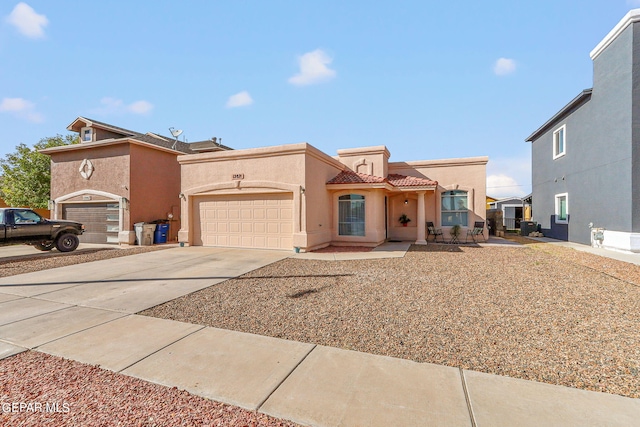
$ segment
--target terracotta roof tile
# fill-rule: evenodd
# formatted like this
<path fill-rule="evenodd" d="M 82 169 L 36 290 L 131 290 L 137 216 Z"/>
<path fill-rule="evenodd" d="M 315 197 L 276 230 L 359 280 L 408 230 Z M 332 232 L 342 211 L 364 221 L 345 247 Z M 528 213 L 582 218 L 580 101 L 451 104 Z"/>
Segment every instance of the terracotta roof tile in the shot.
<path fill-rule="evenodd" d="M 364 183 L 383 183 L 386 181 L 384 178 L 366 174 L 358 173 L 348 170 L 344 170 L 332 179 L 326 183 L 329 184 L 341 184 Z"/>
<path fill-rule="evenodd" d="M 326 183 L 329 184 L 365 184 L 388 183 L 395 187 L 411 187 L 434 186 L 438 185 L 437 181 L 421 178 L 401 175 L 399 174 L 389 174 L 387 178 L 380 177 L 366 174 L 358 173 L 348 170 L 344 170 Z"/>
<path fill-rule="evenodd" d="M 437 186 L 439 182 L 423 178 L 408 176 L 397 174 L 389 174 L 387 178 L 388 182 L 392 185 L 396 187 L 401 187 L 424 186 Z"/>

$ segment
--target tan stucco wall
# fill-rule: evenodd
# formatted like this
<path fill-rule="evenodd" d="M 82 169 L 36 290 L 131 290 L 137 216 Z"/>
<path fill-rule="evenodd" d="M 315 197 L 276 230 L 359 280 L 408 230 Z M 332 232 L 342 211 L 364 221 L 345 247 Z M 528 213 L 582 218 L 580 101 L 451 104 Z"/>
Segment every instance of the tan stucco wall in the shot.
<path fill-rule="evenodd" d="M 337 200 L 331 192 L 327 190 L 326 182 L 332 179 L 343 170 L 343 165 L 323 153 L 318 151 L 311 155 L 305 156 L 305 190 L 304 199 L 306 223 L 307 240 L 305 248 L 317 248 L 328 245 L 332 240 L 337 228 L 337 221 L 332 212 L 337 209 Z"/>
<path fill-rule="evenodd" d="M 182 226 L 178 237 L 181 242 L 192 244 L 193 234 L 193 208 L 194 200 L 198 195 L 233 194 L 243 194 L 261 192 L 285 192 L 292 193 L 294 209 L 294 229 L 293 246 L 306 247 L 306 222 L 302 220 L 304 209 L 302 188 L 306 186 L 305 171 L 305 153 L 309 148 L 309 144 L 301 143 L 290 145 L 179 156 L 178 160 L 181 165 L 181 186 L 184 197 L 182 204 Z M 234 175 L 241 175 L 241 178 L 234 178 Z"/>
<path fill-rule="evenodd" d="M 130 211 L 131 221 L 128 228 L 133 231 L 135 222 L 148 222 L 160 219 L 167 219 L 169 213 L 173 213 L 175 221 L 171 222 L 169 241 L 176 240 L 179 228 L 180 206 L 180 166 L 177 160 L 177 154 L 153 149 L 145 146 L 131 145 L 130 150 L 131 165 L 130 170 Z"/>
<path fill-rule="evenodd" d="M 102 191 L 129 198 L 129 193 L 127 189 L 129 184 L 129 146 L 124 144 L 101 147 L 96 147 L 84 150 L 65 151 L 51 154 L 51 198 L 55 200 L 62 196 L 86 189 Z M 79 172 L 80 165 L 84 159 L 91 160 L 95 170 L 89 179 L 84 179 Z"/>
<path fill-rule="evenodd" d="M 461 189 L 469 192 L 469 225 L 485 218 L 485 187 L 487 158 L 455 159 L 431 161 L 386 163 L 390 153 L 383 146 L 358 149 L 340 150 L 338 157 L 332 157 L 305 143 L 281 146 L 181 156 L 177 159 L 181 165 L 181 191 L 184 195 L 182 206 L 183 218 L 178 240 L 192 245 L 194 220 L 193 210 L 194 200 L 201 195 L 230 194 L 249 194 L 261 192 L 292 192 L 294 207 L 294 246 L 309 250 L 331 244 L 377 245 L 387 238 L 416 241 L 418 222 L 418 193 L 414 190 L 402 191 L 395 189 L 390 191 L 386 183 L 379 188 L 346 188 L 342 185 L 334 187 L 325 185 L 342 170 L 363 164 L 378 176 L 394 173 L 437 180 L 440 184 L 436 190 L 424 190 L 425 220 L 440 225 L 440 192 L 454 189 Z M 338 236 L 338 196 L 351 193 L 365 195 L 366 230 L 363 236 Z M 404 228 L 396 219 L 404 212 L 413 220 Z M 387 197 L 388 216 L 385 223 L 385 197 Z M 362 167 L 359 172 L 368 173 Z"/>
<path fill-rule="evenodd" d="M 372 147 L 366 147 L 338 150 L 338 154 L 337 159 L 351 170 L 355 172 L 382 177 L 388 176 L 388 160 L 390 156 L 388 149 L 384 146 L 374 146 Z"/>
<path fill-rule="evenodd" d="M 487 157 L 476 157 L 472 158 L 452 159 L 389 163 L 389 173 L 394 173 L 431 179 L 439 182 L 437 191 L 435 195 L 428 191 L 425 198 L 426 212 L 426 220 L 434 222 L 437 227 L 441 224 L 440 201 L 441 192 L 457 189 L 467 191 L 469 198 L 468 202 L 470 214 L 468 218 L 468 227 L 472 227 L 475 221 L 486 221 L 486 169 Z"/>

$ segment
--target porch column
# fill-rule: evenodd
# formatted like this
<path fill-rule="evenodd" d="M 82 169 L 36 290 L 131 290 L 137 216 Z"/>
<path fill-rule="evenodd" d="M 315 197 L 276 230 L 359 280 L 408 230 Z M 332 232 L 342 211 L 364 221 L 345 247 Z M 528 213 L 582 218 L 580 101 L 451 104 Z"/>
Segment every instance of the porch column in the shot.
<path fill-rule="evenodd" d="M 416 192 L 418 196 L 417 207 L 417 222 L 417 239 L 415 244 L 423 245 L 427 244 L 425 233 L 425 223 L 426 219 L 425 214 L 425 191 Z"/>

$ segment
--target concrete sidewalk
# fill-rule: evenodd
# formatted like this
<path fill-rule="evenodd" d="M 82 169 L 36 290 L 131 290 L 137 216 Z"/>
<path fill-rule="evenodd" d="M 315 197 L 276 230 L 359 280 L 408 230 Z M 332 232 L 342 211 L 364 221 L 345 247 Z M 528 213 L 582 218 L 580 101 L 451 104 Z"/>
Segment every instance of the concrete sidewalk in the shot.
<path fill-rule="evenodd" d="M 422 425 L 445 426 L 589 426 L 593 425 L 622 426 L 640 425 L 640 400 L 411 361 L 137 315 L 136 310 L 149 305 L 148 299 L 156 303 L 226 279 L 290 255 L 289 253 L 205 248 L 177 248 L 109 260 L 7 278 L 0 281 L 0 358 L 31 349 L 90 364 L 167 386 L 175 386 L 201 396 L 308 425 L 319 426 L 411 426 Z"/>

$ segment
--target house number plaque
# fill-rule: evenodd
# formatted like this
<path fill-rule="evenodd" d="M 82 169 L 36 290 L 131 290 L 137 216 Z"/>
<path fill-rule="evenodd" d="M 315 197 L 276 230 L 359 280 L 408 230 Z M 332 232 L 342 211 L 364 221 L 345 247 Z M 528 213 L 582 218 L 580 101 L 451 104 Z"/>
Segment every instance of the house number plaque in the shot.
<path fill-rule="evenodd" d="M 236 180 L 240 180 L 244 179 L 244 174 L 242 173 L 238 173 L 240 174 L 234 174 L 232 175 L 232 179 Z"/>

